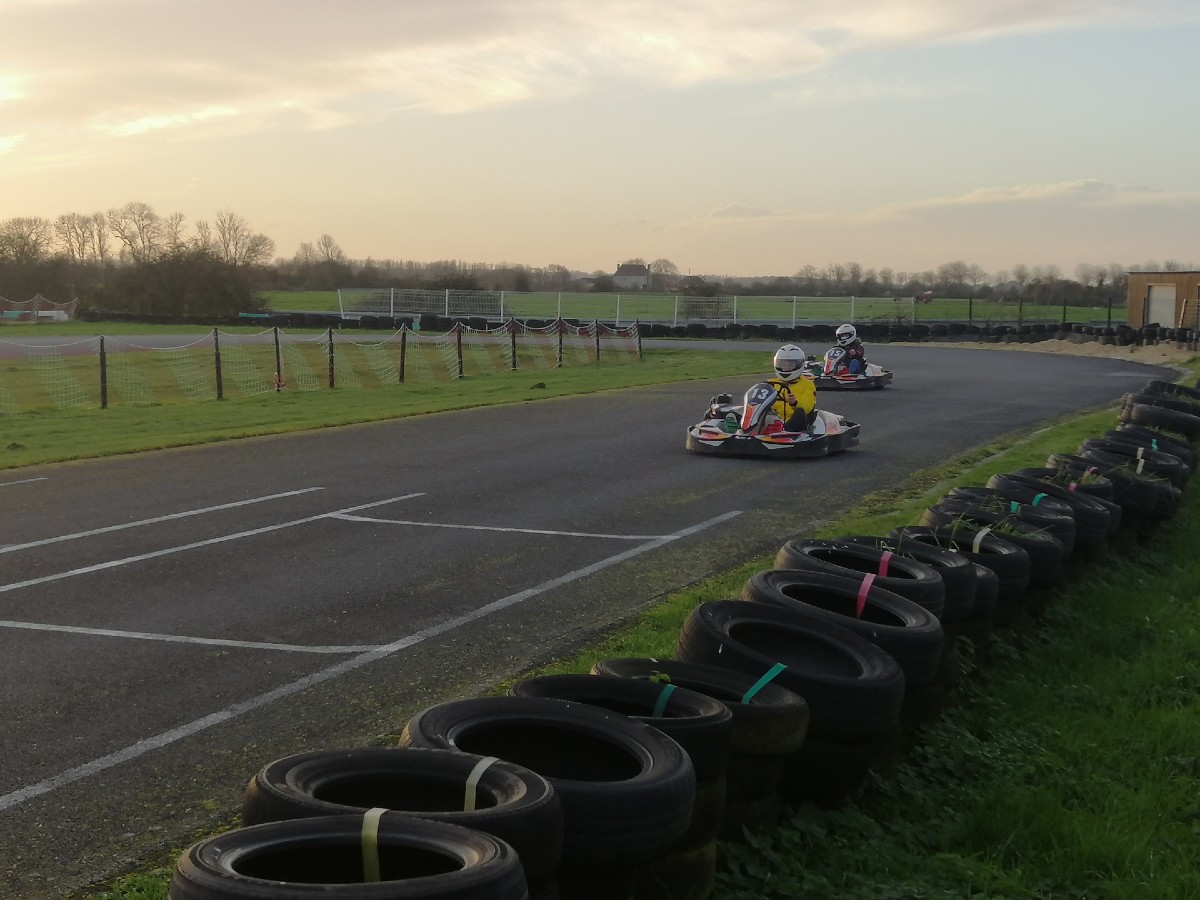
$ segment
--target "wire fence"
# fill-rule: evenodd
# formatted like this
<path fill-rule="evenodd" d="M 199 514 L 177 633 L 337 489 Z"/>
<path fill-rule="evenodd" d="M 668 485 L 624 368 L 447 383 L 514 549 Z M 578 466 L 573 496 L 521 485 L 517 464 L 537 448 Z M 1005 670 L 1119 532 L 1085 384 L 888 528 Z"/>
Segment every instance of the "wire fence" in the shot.
<path fill-rule="evenodd" d="M 804 323 L 876 322 L 925 323 L 956 321 L 971 324 L 1022 324 L 1068 322 L 1125 322 L 1127 304 L 1109 301 L 1104 306 L 1077 306 L 1047 297 L 1002 299 L 939 298 L 928 295 L 909 297 L 693 296 L 679 294 L 535 292 L 346 288 L 337 290 L 337 315 L 350 319 L 434 316 L 447 319 L 478 317 L 499 321 L 511 317 L 526 319 L 577 319 L 609 321 L 617 325 L 632 322 L 679 325 L 772 324 L 789 327 Z"/>
<path fill-rule="evenodd" d="M 160 340 L 97 336 L 76 341 L 24 342 L 0 340 L 0 415 L 15 415 L 41 409 L 87 409 L 233 399 L 271 393 L 374 388 L 386 385 L 427 384 L 513 371 L 634 362 L 642 358 L 641 336 L 637 323 L 617 329 L 598 322 L 577 326 L 561 320 L 533 328 L 512 318 L 496 328 L 475 329 L 461 323 L 442 334 L 430 334 L 403 327 L 383 338 L 350 338 L 330 328 L 322 334 L 291 334 L 277 327 L 251 334 L 233 334 L 214 328 L 209 334 L 172 340 L 168 347 Z"/>

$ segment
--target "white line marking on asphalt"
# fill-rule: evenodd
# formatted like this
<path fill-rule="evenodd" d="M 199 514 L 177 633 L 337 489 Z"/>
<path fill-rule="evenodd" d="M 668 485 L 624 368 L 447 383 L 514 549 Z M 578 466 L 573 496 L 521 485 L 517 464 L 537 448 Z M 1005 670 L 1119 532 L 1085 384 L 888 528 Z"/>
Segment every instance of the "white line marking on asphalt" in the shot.
<path fill-rule="evenodd" d="M 340 513 L 349 512 L 421 496 L 423 491 L 355 506 L 250 530 L 226 535 L 115 560 L 15 583 L 0 586 L 1 593 L 113 568 L 176 553 L 254 536 L 330 518 Z"/>
<path fill-rule="evenodd" d="M 638 535 L 595 533 L 507 527 L 439 523 L 410 520 L 383 519 L 345 514 L 334 514 L 333 518 L 352 521 L 438 528 L 493 531 L 523 534 L 531 534 L 641 541 L 659 539 L 663 535 Z"/>
<path fill-rule="evenodd" d="M 44 477 L 37 477 L 5 482 L 0 482 L 0 487 L 4 487 L 35 482 L 44 480 L 48 480 L 48 478 L 43 476 Z"/>
<path fill-rule="evenodd" d="M 349 672 L 541 594 L 736 517 L 742 511 L 731 511 L 671 534 L 666 535 L 535 586 L 492 602 L 479 608 L 331 666 L 264 693 L 169 730 L 31 785 L 23 787 L 0 797 L 0 813 L 22 803 L 131 760 L 244 714 Z"/>
<path fill-rule="evenodd" d="M 338 645 L 314 646 L 183 636 L 159 633 L 137 632 L 109 629 L 4 620 L 0 620 L 0 628 L 8 628 L 122 638 L 192 644 L 319 654 L 337 654 L 360 653 L 374 649 L 379 645 Z"/>
<path fill-rule="evenodd" d="M 110 526 L 19 544 L 8 545 L 0 548 L 0 552 L 19 550 L 98 535 L 141 526 L 190 517 L 216 511 L 220 511 L 272 500 L 289 497 L 326 489 L 320 486 L 280 493 L 198 509 L 185 511 L 117 525 Z"/>

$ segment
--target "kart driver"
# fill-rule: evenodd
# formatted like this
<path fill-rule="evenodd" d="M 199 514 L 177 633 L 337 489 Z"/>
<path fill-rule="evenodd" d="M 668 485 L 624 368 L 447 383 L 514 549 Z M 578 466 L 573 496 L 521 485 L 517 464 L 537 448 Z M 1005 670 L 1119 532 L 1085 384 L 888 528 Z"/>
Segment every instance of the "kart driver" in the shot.
<path fill-rule="evenodd" d="M 771 410 L 778 416 L 784 430 L 791 431 L 804 431 L 811 423 L 816 403 L 816 392 L 814 383 L 806 374 L 806 354 L 801 348 L 793 344 L 787 344 L 777 349 L 773 361 L 776 378 L 768 380 L 780 393 Z"/>
<path fill-rule="evenodd" d="M 837 367 L 844 368 L 852 375 L 862 374 L 866 370 L 865 355 L 865 349 L 853 325 L 846 323 L 837 328 L 835 334 L 837 345 L 843 349 L 844 353 Z"/>

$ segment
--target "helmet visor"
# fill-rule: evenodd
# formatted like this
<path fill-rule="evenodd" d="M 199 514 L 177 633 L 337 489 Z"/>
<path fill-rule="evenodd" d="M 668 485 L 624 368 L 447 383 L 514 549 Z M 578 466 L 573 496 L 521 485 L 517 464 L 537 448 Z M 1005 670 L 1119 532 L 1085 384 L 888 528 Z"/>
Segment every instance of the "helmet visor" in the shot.
<path fill-rule="evenodd" d="M 801 368 L 801 360 L 785 358 L 775 360 L 775 368 L 778 372 L 785 373 L 793 372 Z"/>

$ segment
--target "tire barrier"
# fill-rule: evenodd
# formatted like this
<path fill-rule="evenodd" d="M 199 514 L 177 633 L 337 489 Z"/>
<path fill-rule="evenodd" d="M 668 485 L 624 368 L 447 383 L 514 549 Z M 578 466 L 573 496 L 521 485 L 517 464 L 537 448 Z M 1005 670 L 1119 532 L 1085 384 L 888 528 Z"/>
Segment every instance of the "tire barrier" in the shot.
<path fill-rule="evenodd" d="M 811 712 L 809 732 L 801 748 L 789 757 L 779 792 L 788 799 L 809 799 L 815 802 L 838 803 L 862 787 L 898 730 L 905 692 L 904 675 L 897 661 L 876 645 L 841 626 L 766 603 L 727 600 L 702 602 L 693 610 L 680 629 L 675 656 L 683 660 L 733 668 L 759 678 L 769 678 L 806 698 Z M 814 777 L 813 758 L 827 742 L 845 746 L 843 759 L 850 761 L 850 748 L 861 749 L 849 770 L 839 772 L 839 779 Z"/>
<path fill-rule="evenodd" d="M 1030 583 L 1030 557 L 1024 548 L 988 530 L 964 524 L 951 527 L 906 526 L 892 530 L 890 536 L 898 541 L 901 547 L 913 543 L 924 544 L 960 555 L 969 562 L 980 565 L 992 571 L 997 579 L 997 597 L 993 615 L 993 624 L 1002 628 L 1012 627 L 1020 614 Z"/>
<path fill-rule="evenodd" d="M 726 800 L 721 826 L 721 837 L 740 838 L 745 830 L 760 833 L 775 827 L 781 808 L 778 792 L 786 758 L 800 748 L 806 739 L 809 722 L 809 705 L 800 695 L 779 685 L 730 669 L 695 663 L 647 658 L 617 658 L 600 660 L 592 665 L 592 674 L 672 684 L 713 697 L 726 705 L 732 716 L 731 754 L 725 774 Z"/>
<path fill-rule="evenodd" d="M 519 856 L 531 889 L 537 889 L 552 879 L 559 864 L 562 850 L 563 814 L 558 796 L 546 778 L 528 769 L 502 760 L 446 750 L 413 748 L 358 748 L 301 753 L 271 762 L 254 775 L 243 792 L 241 818 L 244 827 L 274 821 L 335 815 L 363 815 L 372 809 L 388 808 L 385 818 L 398 815 L 435 820 L 485 832 L 510 844 Z"/>
<path fill-rule="evenodd" d="M 1029 587 L 1048 588 L 1057 584 L 1062 576 L 1065 551 L 1063 543 L 1056 537 L 1044 531 L 1038 526 L 1008 514 L 983 507 L 969 501 L 944 499 L 925 510 L 919 520 L 920 524 L 933 527 L 956 529 L 965 524 L 973 528 L 995 530 L 1003 539 L 1024 549 L 1029 559 Z"/>
<path fill-rule="evenodd" d="M 933 568 L 913 559 L 896 555 L 892 551 L 867 545 L 815 539 L 798 539 L 786 542 L 776 554 L 774 568 L 821 572 L 862 580 L 865 575 L 873 575 L 873 584 L 918 604 L 940 619 L 945 615 L 946 589 L 942 577 Z"/>
<path fill-rule="evenodd" d="M 560 797 L 564 815 L 562 860 L 557 879 L 566 897 L 596 889 L 598 896 L 634 896 L 638 867 L 666 857 L 689 830 L 696 797 L 696 777 L 691 761 L 678 743 L 650 725 L 590 705 L 552 698 L 497 696 L 449 701 L 422 711 L 408 720 L 400 736 L 399 745 L 451 749 L 508 760 L 545 776 Z"/>
<path fill-rule="evenodd" d="M 178 859 L 169 885 L 170 900 L 299 900 L 305 898 L 341 900 L 528 900 L 528 888 L 517 854 L 509 845 L 487 834 L 447 823 L 399 816 L 337 815 L 268 823 L 233 830 L 193 845 Z"/>
<path fill-rule="evenodd" d="M 899 595 L 875 586 L 869 576 L 861 579 L 815 571 L 774 569 L 756 573 L 742 586 L 741 599 L 784 608 L 805 619 L 814 619 L 839 626 L 863 638 L 888 653 L 902 669 L 907 690 L 925 686 L 936 680 L 944 643 L 944 634 L 939 620 L 927 609 Z"/>
<path fill-rule="evenodd" d="M 592 900 L 706 900 L 713 892 L 720 839 L 737 839 L 774 830 L 788 801 L 836 806 L 855 796 L 902 756 L 915 734 L 953 702 L 959 681 L 987 661 L 991 645 L 1020 640 L 1050 599 L 1046 591 L 1078 553 L 1103 553 L 1120 538 L 1143 540 L 1174 515 L 1197 461 L 1195 442 L 1200 438 L 1200 389 L 1152 381 L 1122 399 L 1117 426 L 1035 466 L 992 475 L 983 486 L 955 487 L 921 514 L 919 523 L 895 528 L 888 535 L 786 540 L 769 568 L 746 580 L 739 599 L 702 601 L 686 618 L 676 638 L 675 659 L 617 658 L 594 662 L 590 673 L 526 678 L 508 696 L 460 699 L 426 709 L 406 723 L 398 747 L 307 752 L 266 764 L 244 789 L 243 826 L 191 847 L 178 859 L 169 890 L 172 900 L 269 900 L 295 897 Z M 374 857 L 369 868 L 363 840 L 369 823 Z"/>

